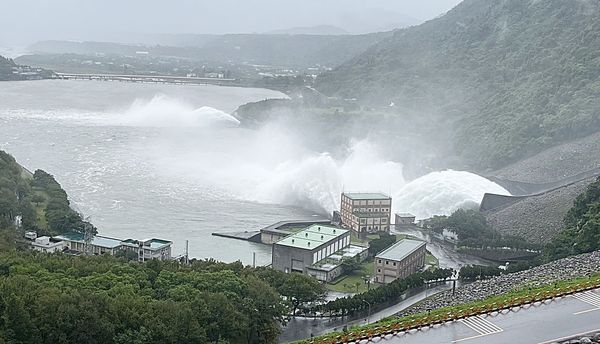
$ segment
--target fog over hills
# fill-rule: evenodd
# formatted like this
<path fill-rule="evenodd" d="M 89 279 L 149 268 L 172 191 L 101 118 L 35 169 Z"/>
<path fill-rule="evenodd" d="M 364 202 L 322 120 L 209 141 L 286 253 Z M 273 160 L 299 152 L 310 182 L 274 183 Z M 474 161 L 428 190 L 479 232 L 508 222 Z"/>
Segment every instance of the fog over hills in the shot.
<path fill-rule="evenodd" d="M 165 37 L 156 34 L 204 34 L 259 33 L 298 27 L 309 27 L 326 25 L 338 27 L 352 34 L 358 34 L 381 31 L 416 24 L 444 13 L 457 4 L 460 0 L 408 0 L 404 1 L 376 0 L 365 2 L 361 0 L 288 0 L 284 1 L 268 0 L 244 1 L 235 0 L 203 1 L 175 0 L 171 1 L 149 0 L 135 0 L 125 1 L 113 0 L 97 1 L 55 0 L 50 2 L 39 0 L 23 0 L 4 3 L 0 15 L 0 46 L 25 46 L 41 40 L 85 40 L 157 44 Z M 27 15 L 19 16 L 14 13 L 22 13 Z"/>
<path fill-rule="evenodd" d="M 441 116 L 454 121 L 455 138 L 457 151 L 480 168 L 499 167 L 553 145 L 592 133 L 600 129 L 600 101 L 597 96 L 600 89 L 600 2 L 589 0 L 574 1 L 492 0 L 466 0 L 445 15 L 419 26 L 397 31 L 389 38 L 317 80 L 317 88 L 326 94 L 347 98 L 357 98 L 361 101 L 382 107 L 393 102 L 400 111 L 410 111 L 430 116 Z"/>

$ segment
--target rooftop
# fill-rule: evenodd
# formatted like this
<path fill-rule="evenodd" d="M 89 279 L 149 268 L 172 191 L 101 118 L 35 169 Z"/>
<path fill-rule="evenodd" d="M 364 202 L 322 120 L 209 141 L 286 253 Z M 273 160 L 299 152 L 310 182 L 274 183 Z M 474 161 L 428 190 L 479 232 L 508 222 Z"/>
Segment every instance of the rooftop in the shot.
<path fill-rule="evenodd" d="M 170 241 L 154 238 L 148 238 L 150 239 L 139 240 L 131 239 L 127 239 L 123 241 L 123 243 L 135 246 L 139 246 L 140 242 L 145 248 L 149 248 L 153 250 L 159 249 L 168 246 L 172 244 L 172 242 Z"/>
<path fill-rule="evenodd" d="M 392 246 L 376 255 L 376 259 L 377 258 L 399 261 L 402 260 L 418 249 L 426 244 L 426 242 L 418 240 L 407 239 L 403 239 L 393 245 Z"/>
<path fill-rule="evenodd" d="M 153 238 L 137 241 L 139 240 L 129 239 L 123 240 L 115 238 L 108 237 L 96 235 L 92 238 L 91 245 L 107 248 L 111 249 L 116 248 L 122 245 L 126 245 L 132 247 L 137 247 L 139 242 L 143 242 L 145 247 L 149 247 L 151 249 L 158 249 L 172 244 L 172 242 L 160 239 Z M 61 235 L 57 236 L 54 238 L 61 240 L 75 241 L 76 242 L 84 243 L 84 234 L 77 232 L 71 232 Z"/>
<path fill-rule="evenodd" d="M 122 240 L 113 238 L 101 236 L 96 235 L 92 239 L 91 244 L 97 246 L 107 248 L 115 248 L 121 245 Z M 63 240 L 74 241 L 84 243 L 84 233 L 72 232 L 61 235 L 55 237 L 58 239 Z"/>
<path fill-rule="evenodd" d="M 329 226 L 319 225 L 313 225 L 305 229 L 290 235 L 279 241 L 275 244 L 299 248 L 309 249 L 313 249 L 318 247 L 325 243 L 345 234 L 348 230 Z"/>
<path fill-rule="evenodd" d="M 405 217 L 409 218 L 416 217 L 416 216 L 410 213 L 396 213 L 397 216 L 401 217 Z"/>
<path fill-rule="evenodd" d="M 344 195 L 351 199 L 356 200 L 386 200 L 391 198 L 385 194 L 381 193 L 343 193 L 343 195 Z"/>

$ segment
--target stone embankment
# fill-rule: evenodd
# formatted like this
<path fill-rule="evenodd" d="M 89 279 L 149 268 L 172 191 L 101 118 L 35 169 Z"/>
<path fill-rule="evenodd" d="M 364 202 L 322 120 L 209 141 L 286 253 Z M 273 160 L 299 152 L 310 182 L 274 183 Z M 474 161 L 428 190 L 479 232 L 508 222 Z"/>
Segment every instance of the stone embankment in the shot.
<path fill-rule="evenodd" d="M 544 183 L 562 180 L 567 177 L 575 175 L 582 172 L 592 170 L 600 167 L 600 133 L 596 133 L 583 138 L 553 147 L 533 156 L 510 165 L 494 172 L 493 175 L 499 178 L 532 183 Z"/>
<path fill-rule="evenodd" d="M 503 275 L 458 287 L 453 295 L 452 290 L 439 293 L 398 313 L 399 316 L 403 316 L 421 313 L 434 309 L 482 300 L 492 296 L 508 292 L 516 288 L 531 287 L 550 284 L 563 280 L 592 275 L 600 271 L 600 250 L 592 253 L 584 254 L 559 260 L 527 270 L 515 273 Z"/>
<path fill-rule="evenodd" d="M 600 343 L 600 332 L 596 332 L 575 338 L 569 339 L 570 340 L 555 342 L 558 344 L 583 344 L 596 343 Z"/>
<path fill-rule="evenodd" d="M 573 203 L 577 196 L 585 191 L 588 185 L 595 181 L 596 178 L 589 178 L 584 180 L 540 195 L 528 197 L 508 206 L 495 211 L 493 210 L 485 214 L 488 223 L 492 228 L 501 233 L 526 238 L 528 242 L 539 244 L 547 243 L 559 232 L 564 229 L 563 219 L 567 212 L 573 205 Z"/>

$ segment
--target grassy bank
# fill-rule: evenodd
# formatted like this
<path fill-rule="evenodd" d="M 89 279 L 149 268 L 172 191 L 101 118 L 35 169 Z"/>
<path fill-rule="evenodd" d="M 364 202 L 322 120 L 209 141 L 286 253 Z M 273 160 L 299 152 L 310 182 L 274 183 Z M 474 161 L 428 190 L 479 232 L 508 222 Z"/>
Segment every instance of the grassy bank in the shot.
<path fill-rule="evenodd" d="M 350 341 L 379 334 L 397 331 L 407 330 L 424 326 L 458 319 L 478 314 L 491 312 L 518 306 L 536 301 L 540 301 L 586 289 L 600 286 L 600 273 L 590 276 L 567 280 L 541 286 L 524 286 L 506 293 L 494 296 L 481 300 L 454 306 L 435 309 L 430 312 L 404 317 L 391 317 L 367 326 L 354 328 L 344 333 L 336 332 L 311 340 L 297 343 L 333 343 Z"/>

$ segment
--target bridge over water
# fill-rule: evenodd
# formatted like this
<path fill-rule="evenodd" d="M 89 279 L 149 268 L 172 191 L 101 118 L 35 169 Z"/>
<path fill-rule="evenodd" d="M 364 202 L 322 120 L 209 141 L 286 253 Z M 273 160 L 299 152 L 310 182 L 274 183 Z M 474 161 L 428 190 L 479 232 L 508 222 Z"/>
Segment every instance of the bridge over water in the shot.
<path fill-rule="evenodd" d="M 156 75 L 121 74 L 80 73 L 55 73 L 55 79 L 76 80 L 88 80 L 111 81 L 144 82 L 162 83 L 183 84 L 207 84 L 227 86 L 244 86 L 238 79 L 228 78 L 210 78 L 188 77 L 178 76 Z"/>

